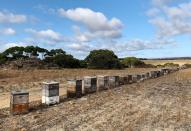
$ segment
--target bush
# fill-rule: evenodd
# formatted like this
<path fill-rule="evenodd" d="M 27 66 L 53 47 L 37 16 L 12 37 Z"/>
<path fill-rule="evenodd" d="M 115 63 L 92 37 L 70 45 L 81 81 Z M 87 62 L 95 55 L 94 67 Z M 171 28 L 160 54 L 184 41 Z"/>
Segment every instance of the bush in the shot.
<path fill-rule="evenodd" d="M 101 69 L 107 69 L 120 68 L 122 67 L 119 60 L 117 59 L 119 58 L 115 55 L 113 51 L 108 50 L 104 50 L 100 49 L 102 50 L 95 50 L 91 51 L 89 55 L 86 57 L 85 61 L 87 62 L 87 66 L 88 68 Z"/>
<path fill-rule="evenodd" d="M 6 62 L 7 58 L 5 55 L 0 53 L 0 65 L 4 64 Z"/>
<path fill-rule="evenodd" d="M 80 61 L 72 57 L 74 56 L 71 55 L 60 54 L 53 57 L 53 63 L 57 64 L 59 67 L 66 68 L 79 68 L 80 66 Z"/>
<path fill-rule="evenodd" d="M 179 64 L 170 63 L 166 63 L 165 62 L 164 67 L 179 67 Z"/>
<path fill-rule="evenodd" d="M 121 62 L 124 66 L 129 68 L 136 67 L 146 67 L 146 64 L 142 61 L 135 57 L 128 57 L 124 58 Z"/>

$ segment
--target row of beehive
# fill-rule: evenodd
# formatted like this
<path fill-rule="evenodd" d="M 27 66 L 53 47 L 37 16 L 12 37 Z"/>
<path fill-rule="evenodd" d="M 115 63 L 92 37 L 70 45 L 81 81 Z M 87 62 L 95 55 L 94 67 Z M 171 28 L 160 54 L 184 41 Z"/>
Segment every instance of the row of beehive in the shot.
<path fill-rule="evenodd" d="M 110 88 L 114 88 L 123 85 L 138 82 L 140 82 L 144 80 L 152 78 L 156 78 L 162 75 L 166 75 L 167 74 L 179 70 L 177 69 L 160 69 L 162 70 L 153 71 L 141 74 L 134 75 L 114 76 L 97 76 L 93 77 L 85 76 L 83 80 L 77 79 L 79 80 L 70 80 L 68 81 L 67 90 L 67 97 L 70 98 L 76 97 L 78 98 L 86 94 L 88 94 L 103 90 L 106 90 Z M 13 91 L 11 94 L 11 100 L 10 105 L 11 113 L 14 114 L 18 114 L 27 113 L 29 110 L 29 93 L 25 91 Z M 42 93 L 42 103 L 48 105 L 56 104 L 59 103 L 59 83 L 57 82 L 48 82 L 50 83 L 45 82 L 44 84 L 43 82 Z"/>

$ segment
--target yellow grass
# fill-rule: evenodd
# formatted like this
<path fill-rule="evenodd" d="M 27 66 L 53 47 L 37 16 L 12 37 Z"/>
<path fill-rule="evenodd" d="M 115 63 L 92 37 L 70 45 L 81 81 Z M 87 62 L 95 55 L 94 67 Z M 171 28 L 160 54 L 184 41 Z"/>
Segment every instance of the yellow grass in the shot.
<path fill-rule="evenodd" d="M 186 64 L 191 64 L 191 60 L 143 60 L 143 62 L 145 62 L 147 64 L 158 65 L 162 65 L 166 63 L 170 63 L 179 64 L 180 66 Z"/>

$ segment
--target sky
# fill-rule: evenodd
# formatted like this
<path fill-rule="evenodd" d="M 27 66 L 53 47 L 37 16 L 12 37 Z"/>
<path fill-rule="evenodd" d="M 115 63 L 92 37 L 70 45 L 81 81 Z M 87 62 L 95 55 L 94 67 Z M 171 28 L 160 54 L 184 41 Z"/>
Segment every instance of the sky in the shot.
<path fill-rule="evenodd" d="M 133 56 L 143 58 L 179 57 L 186 57 L 191 56 L 191 0 L 111 0 L 107 1 L 101 0 L 33 0 L 29 1 L 23 0 L 1 0 L 0 9 L 0 53 L 6 49 L 13 46 L 26 46 L 30 45 L 39 46 L 48 49 L 63 48 L 68 54 L 72 54 L 75 58 L 83 59 L 88 55 L 91 50 L 100 49 L 106 49 L 113 50 L 118 57 L 126 57 Z"/>

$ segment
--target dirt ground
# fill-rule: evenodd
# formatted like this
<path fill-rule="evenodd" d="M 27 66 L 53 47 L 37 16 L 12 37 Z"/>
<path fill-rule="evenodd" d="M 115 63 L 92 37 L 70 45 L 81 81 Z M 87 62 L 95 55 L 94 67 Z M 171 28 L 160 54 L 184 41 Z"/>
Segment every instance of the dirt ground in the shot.
<path fill-rule="evenodd" d="M 191 69 L 186 69 L 169 75 L 158 78 L 145 81 L 141 83 L 137 83 L 116 88 L 93 94 L 88 95 L 78 99 L 65 100 L 58 105 L 47 107 L 42 108 L 41 106 L 37 106 L 31 110 L 31 112 L 25 115 L 21 115 L 13 116 L 9 115 L 8 108 L 4 108 L 0 110 L 0 130 L 15 130 L 22 129 L 39 131 L 46 130 L 48 131 L 63 130 L 69 131 L 74 130 L 78 131 L 81 130 L 85 131 L 98 130 L 103 130 L 112 131 L 116 130 L 127 131 L 141 131 L 166 130 L 171 131 L 178 130 L 191 130 Z M 38 105 L 37 102 L 33 105 Z"/>

